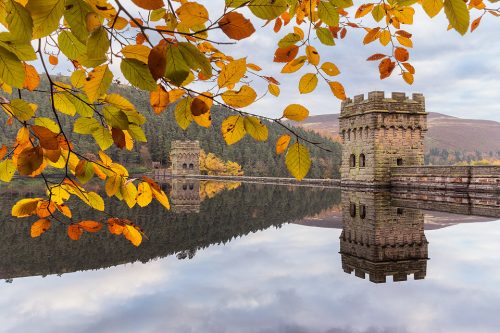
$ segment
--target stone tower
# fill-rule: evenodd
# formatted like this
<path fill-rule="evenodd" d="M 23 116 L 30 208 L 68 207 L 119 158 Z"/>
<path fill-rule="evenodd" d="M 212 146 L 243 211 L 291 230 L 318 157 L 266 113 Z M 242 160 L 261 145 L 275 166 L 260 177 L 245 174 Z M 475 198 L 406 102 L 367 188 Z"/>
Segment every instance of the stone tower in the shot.
<path fill-rule="evenodd" d="M 176 140 L 172 141 L 170 155 L 172 166 L 172 175 L 196 175 L 200 174 L 199 161 L 200 152 L 200 148 L 199 141 L 186 141 Z"/>
<path fill-rule="evenodd" d="M 340 238 L 340 248 L 342 267 L 345 272 L 350 274 L 354 271 L 356 276 L 364 279 L 367 274 L 371 282 L 378 283 L 386 283 L 386 277 L 392 275 L 394 282 L 407 280 L 407 276 L 413 274 L 415 279 L 425 279 L 428 256 L 428 244 L 424 231 L 424 215 L 419 209 L 398 208 L 390 205 L 390 193 L 342 191 L 342 206 L 343 228 Z"/>
<path fill-rule="evenodd" d="M 383 91 L 368 92 L 367 100 L 363 95 L 357 95 L 353 99 L 349 98 L 342 102 L 339 120 L 340 126 L 340 133 L 343 145 L 342 154 L 341 177 L 342 185 L 379 186 L 390 186 L 390 167 L 395 166 L 421 166 L 424 162 L 424 154 L 423 139 L 427 130 L 425 106 L 425 100 L 423 95 L 414 93 L 411 98 L 406 97 L 405 93 L 393 92 L 391 98 L 385 98 Z"/>
<path fill-rule="evenodd" d="M 172 205 L 173 211 L 177 213 L 199 213 L 201 201 L 200 190 L 200 181 L 197 179 L 183 179 L 176 178 L 172 180 L 172 187 L 169 198 L 170 198 Z"/>

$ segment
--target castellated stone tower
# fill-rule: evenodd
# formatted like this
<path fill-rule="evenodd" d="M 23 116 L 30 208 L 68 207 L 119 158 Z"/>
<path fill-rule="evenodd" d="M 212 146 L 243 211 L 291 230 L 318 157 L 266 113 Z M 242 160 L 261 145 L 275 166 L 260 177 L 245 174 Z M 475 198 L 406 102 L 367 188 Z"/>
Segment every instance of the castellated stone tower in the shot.
<path fill-rule="evenodd" d="M 200 181 L 196 179 L 182 179 L 176 178 L 172 180 L 172 188 L 170 194 L 170 198 L 172 205 L 173 211 L 177 213 L 199 213 L 201 201 L 200 190 Z"/>
<path fill-rule="evenodd" d="M 368 99 L 363 95 L 357 95 L 353 99 L 349 98 L 342 102 L 339 120 L 340 124 L 340 130 L 343 146 L 342 154 L 341 177 L 342 185 L 379 186 L 390 186 L 390 167 L 395 166 L 421 166 L 424 162 L 424 154 L 423 139 L 427 130 L 425 106 L 425 100 L 423 94 L 414 93 L 411 98 L 405 96 L 405 93 L 394 92 L 390 98 L 386 98 L 383 91 L 368 92 Z"/>
<path fill-rule="evenodd" d="M 340 238 L 340 248 L 342 267 L 345 272 L 350 274 L 354 271 L 356 276 L 364 279 L 367 274 L 369 279 L 372 283 L 385 283 L 388 276 L 392 276 L 394 282 L 406 281 L 408 276 L 413 274 L 415 279 L 425 279 L 428 256 L 428 244 L 424 231 L 424 214 L 417 209 L 398 208 L 390 205 L 390 193 L 342 191 L 342 206 L 343 228 Z"/>
<path fill-rule="evenodd" d="M 199 161 L 200 152 L 200 148 L 199 141 L 186 141 L 176 140 L 172 141 L 170 155 L 172 166 L 172 175 L 196 175 L 200 174 Z"/>

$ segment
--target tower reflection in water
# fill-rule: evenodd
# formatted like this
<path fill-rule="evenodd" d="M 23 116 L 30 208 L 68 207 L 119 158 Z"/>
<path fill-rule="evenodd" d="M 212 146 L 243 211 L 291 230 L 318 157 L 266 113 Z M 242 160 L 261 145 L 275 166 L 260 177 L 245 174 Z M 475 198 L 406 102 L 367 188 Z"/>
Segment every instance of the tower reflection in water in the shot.
<path fill-rule="evenodd" d="M 342 191 L 342 208 L 343 228 L 340 238 L 340 251 L 343 271 L 350 274 L 354 271 L 355 276 L 365 279 L 366 275 L 372 283 L 385 283 L 388 276 L 392 276 L 394 282 L 407 280 L 408 276 L 413 274 L 415 280 L 425 279 L 428 256 L 428 242 L 424 233 L 424 214 L 418 209 L 399 208 L 391 206 L 390 193 L 370 192 Z"/>

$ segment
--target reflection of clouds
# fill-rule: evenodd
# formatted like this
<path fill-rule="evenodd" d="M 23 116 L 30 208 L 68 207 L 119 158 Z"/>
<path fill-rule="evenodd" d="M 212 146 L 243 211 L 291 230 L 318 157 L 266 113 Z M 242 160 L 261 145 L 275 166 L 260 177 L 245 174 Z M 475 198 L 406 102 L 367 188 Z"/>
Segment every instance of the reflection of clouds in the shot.
<path fill-rule="evenodd" d="M 308 332 L 343 333 L 441 332 L 495 332 L 500 323 L 496 313 L 500 303 L 499 276 L 500 248 L 497 241 L 500 235 L 500 222 L 455 226 L 426 233 L 429 243 L 428 275 L 425 280 L 376 285 L 341 271 L 338 238 L 341 230 L 288 225 L 278 230 L 272 229 L 239 238 L 228 244 L 212 247 L 198 253 L 192 260 L 179 261 L 172 257 L 144 264 L 125 265 L 104 270 L 75 273 L 57 277 L 16 279 L 12 285 L 6 284 L 0 285 L 0 320 L 3 324 L 0 332 L 124 332 Z"/>

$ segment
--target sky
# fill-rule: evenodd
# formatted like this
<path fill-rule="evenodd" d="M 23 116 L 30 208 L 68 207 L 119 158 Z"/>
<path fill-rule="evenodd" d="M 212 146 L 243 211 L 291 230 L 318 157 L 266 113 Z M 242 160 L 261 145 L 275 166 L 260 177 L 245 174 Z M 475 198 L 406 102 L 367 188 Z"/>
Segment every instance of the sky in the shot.
<path fill-rule="evenodd" d="M 455 31 L 447 31 L 448 23 L 443 12 L 431 20 L 418 5 L 414 20 L 414 25 L 402 28 L 413 34 L 414 47 L 410 52 L 410 61 L 416 69 L 415 81 L 412 86 L 407 85 L 396 71 L 389 79 L 379 80 L 378 63 L 364 60 L 374 53 L 389 53 L 389 49 L 376 42 L 363 47 L 362 42 L 365 32 L 360 29 L 349 30 L 345 40 L 339 41 L 335 47 L 321 47 L 318 40 L 313 41 L 321 56 L 321 61 L 332 61 L 339 67 L 341 74 L 333 79 L 344 83 L 347 95 L 351 97 L 355 95 L 377 90 L 383 90 L 388 94 L 393 91 L 425 93 L 427 107 L 427 111 L 443 113 L 457 117 L 486 119 L 500 121 L 500 40 L 498 36 L 500 20 L 489 14 L 483 18 L 480 26 L 472 34 L 460 35 Z M 268 73 L 280 80 L 281 95 L 279 99 L 269 95 L 256 103 L 249 109 L 260 114 L 278 114 L 290 103 L 300 103 L 307 107 L 312 114 L 339 113 L 341 102 L 334 97 L 325 83 L 321 82 L 313 93 L 300 95 L 297 86 L 301 75 L 307 73 L 306 66 L 295 75 L 288 74 L 280 77 L 279 73 L 283 64 L 273 64 L 272 59 L 278 40 L 285 35 L 284 30 L 277 35 L 272 31 L 272 23 L 259 30 L 264 21 L 252 19 L 257 31 L 249 38 L 241 41 L 237 47 L 231 46 L 231 54 L 238 57 L 248 56 L 248 62 L 258 63 Z M 214 1 L 200 1 L 216 13 L 220 13 L 222 0 Z M 374 24 L 370 14 L 363 19 L 364 24 Z M 266 86 L 259 83 L 262 92 Z M 477 11 L 472 15 L 472 19 L 478 16 Z"/>
<path fill-rule="evenodd" d="M 483 18 L 480 27 L 473 32 L 461 37 L 455 30 L 447 31 L 448 23 L 443 12 L 433 19 L 429 18 L 417 4 L 413 25 L 401 28 L 413 34 L 414 49 L 410 49 L 410 63 L 416 68 L 415 83 L 411 86 L 406 84 L 396 70 L 389 79 L 379 80 L 378 62 L 369 62 L 365 59 L 375 53 L 389 53 L 390 49 L 381 45 L 376 41 L 368 45 L 361 44 L 365 33 L 363 29 L 351 29 L 344 40 L 337 40 L 337 45 L 333 47 L 324 47 L 317 39 L 313 42 L 321 56 L 321 61 L 332 61 L 339 67 L 341 74 L 331 79 L 343 83 L 348 97 L 381 89 L 388 95 L 393 91 L 410 93 L 419 92 L 425 94 L 427 111 L 443 113 L 452 116 L 500 121 L 500 40 L 498 36 L 500 19 L 488 14 Z M 313 71 L 305 65 L 298 73 L 281 75 L 282 64 L 272 63 L 278 41 L 291 29 L 286 27 L 276 35 L 272 30 L 273 22 L 262 28 L 265 21 L 256 18 L 246 9 L 239 9 L 245 16 L 251 19 L 256 29 L 253 35 L 231 46 L 216 46 L 236 58 L 247 57 L 247 62 L 257 64 L 263 68 L 260 74 L 274 77 L 280 81 L 281 95 L 277 98 L 268 94 L 244 110 L 264 116 L 279 117 L 286 106 L 292 103 L 298 103 L 307 107 L 312 115 L 340 113 L 340 101 L 334 97 L 325 82 L 321 81 L 314 92 L 302 95 L 298 92 L 298 81 L 303 74 Z M 210 19 L 218 18 L 223 12 L 224 0 L 198 0 L 209 9 Z M 251 83 L 261 97 L 267 90 L 267 82 L 256 77 Z M 223 42 L 232 42 L 222 32 L 215 30 L 209 38 Z M 122 0 L 131 13 L 138 13 L 139 9 L 129 0 Z M 119 63 L 115 61 L 111 66 L 116 78 L 120 78 Z M 363 24 L 375 26 L 370 14 L 361 19 Z M 472 20 L 478 16 L 480 12 L 476 11 L 472 13 Z M 64 73 L 64 65 L 57 68 Z M 355 1 L 355 9 L 359 5 L 360 1 Z M 306 30 L 306 24 L 301 25 Z"/>

